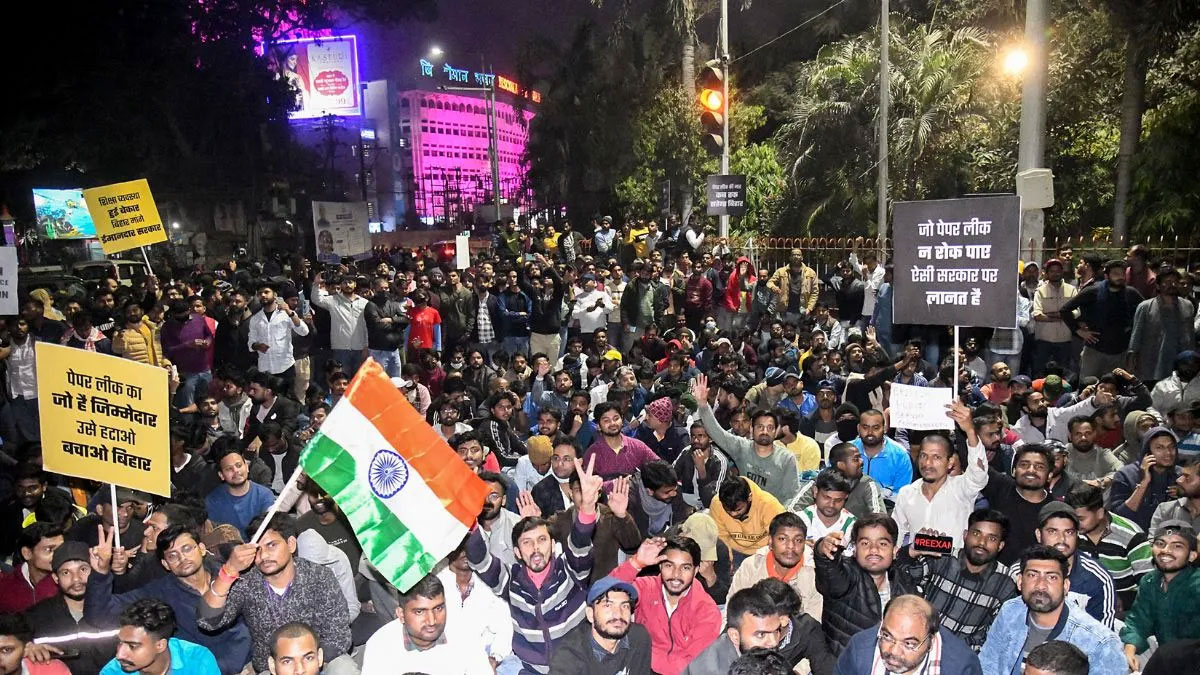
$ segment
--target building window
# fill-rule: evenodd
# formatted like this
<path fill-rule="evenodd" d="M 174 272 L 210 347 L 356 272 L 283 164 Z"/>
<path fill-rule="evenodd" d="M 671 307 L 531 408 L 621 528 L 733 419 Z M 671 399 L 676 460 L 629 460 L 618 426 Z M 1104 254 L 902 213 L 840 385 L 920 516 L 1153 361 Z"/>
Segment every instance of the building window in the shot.
<path fill-rule="evenodd" d="M 400 101 L 400 107 L 405 108 L 409 108 L 410 106 L 410 102 L 408 98 L 402 98 Z"/>

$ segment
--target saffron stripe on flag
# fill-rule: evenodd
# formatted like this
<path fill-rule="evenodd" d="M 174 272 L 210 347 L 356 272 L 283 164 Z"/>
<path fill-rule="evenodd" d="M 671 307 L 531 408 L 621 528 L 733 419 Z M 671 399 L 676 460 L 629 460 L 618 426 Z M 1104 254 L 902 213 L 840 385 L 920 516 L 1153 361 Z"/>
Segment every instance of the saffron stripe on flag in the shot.
<path fill-rule="evenodd" d="M 391 382 L 377 362 L 369 358 L 355 376 L 344 394 L 359 411 L 420 475 L 448 511 L 467 528 L 473 525 L 482 507 L 488 488 L 433 429 Z"/>

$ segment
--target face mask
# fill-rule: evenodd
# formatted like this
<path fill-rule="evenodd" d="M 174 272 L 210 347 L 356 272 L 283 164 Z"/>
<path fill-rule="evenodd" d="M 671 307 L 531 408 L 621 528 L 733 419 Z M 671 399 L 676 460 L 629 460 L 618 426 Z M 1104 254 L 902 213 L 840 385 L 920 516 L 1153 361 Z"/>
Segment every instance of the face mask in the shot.
<path fill-rule="evenodd" d="M 850 442 L 859 436 L 857 430 L 858 424 L 856 420 L 851 419 L 836 422 L 837 434 L 839 438 L 842 442 Z"/>
<path fill-rule="evenodd" d="M 706 322 L 705 327 L 710 330 L 714 330 L 717 328 L 717 324 L 714 322 Z"/>

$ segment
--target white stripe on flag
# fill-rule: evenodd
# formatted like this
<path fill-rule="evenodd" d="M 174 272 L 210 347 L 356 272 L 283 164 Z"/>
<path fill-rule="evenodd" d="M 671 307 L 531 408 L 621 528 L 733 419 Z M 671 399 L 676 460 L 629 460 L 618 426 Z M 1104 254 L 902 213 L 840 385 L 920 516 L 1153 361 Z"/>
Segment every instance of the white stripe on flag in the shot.
<path fill-rule="evenodd" d="M 412 466 L 406 462 L 409 474 L 404 486 L 395 494 L 385 500 L 372 490 L 373 496 L 387 506 L 421 543 L 424 548 L 439 557 L 454 549 L 467 534 L 467 528 L 446 510 L 439 499 Z M 378 450 L 393 448 L 375 426 L 347 399 L 336 406 L 322 426 L 320 431 L 354 457 L 360 485 L 370 491 L 369 468 L 371 460 Z"/>

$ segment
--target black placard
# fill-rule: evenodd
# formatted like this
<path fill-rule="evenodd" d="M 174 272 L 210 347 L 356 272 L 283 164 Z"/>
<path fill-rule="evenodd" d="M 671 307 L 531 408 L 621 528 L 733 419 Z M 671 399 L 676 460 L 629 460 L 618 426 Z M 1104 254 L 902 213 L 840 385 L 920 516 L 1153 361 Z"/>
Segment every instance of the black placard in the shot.
<path fill-rule="evenodd" d="M 895 250 L 894 259 L 894 322 L 899 324 L 969 326 L 1003 328 L 1015 328 L 1020 214 L 1020 199 L 1013 195 L 895 203 L 893 225 Z"/>
<path fill-rule="evenodd" d="M 707 215 L 716 215 L 741 216 L 746 213 L 746 175 L 710 175 L 707 179 Z"/>

